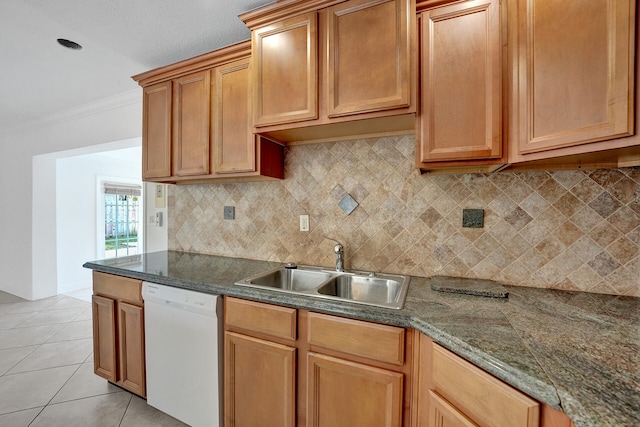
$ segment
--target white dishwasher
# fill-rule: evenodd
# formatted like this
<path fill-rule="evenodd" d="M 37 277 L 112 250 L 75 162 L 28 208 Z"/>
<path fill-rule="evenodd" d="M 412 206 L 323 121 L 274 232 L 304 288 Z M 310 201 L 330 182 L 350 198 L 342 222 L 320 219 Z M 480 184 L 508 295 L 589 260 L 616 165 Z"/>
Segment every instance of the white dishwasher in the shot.
<path fill-rule="evenodd" d="M 222 407 L 222 300 L 220 296 L 201 293 L 153 283 L 143 282 L 143 291 L 145 324 L 147 403 L 154 407 L 193 427 L 204 427 L 219 426 L 223 424 Z"/>

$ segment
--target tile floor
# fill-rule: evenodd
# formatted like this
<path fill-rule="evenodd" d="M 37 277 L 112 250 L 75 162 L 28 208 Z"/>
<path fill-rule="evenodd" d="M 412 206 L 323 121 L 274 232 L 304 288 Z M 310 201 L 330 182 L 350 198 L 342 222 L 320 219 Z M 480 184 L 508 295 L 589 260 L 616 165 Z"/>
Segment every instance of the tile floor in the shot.
<path fill-rule="evenodd" d="M 28 301 L 0 291 L 0 427 L 25 427 L 29 426 L 64 427 L 80 426 L 105 427 L 110 426 L 131 427 L 158 426 L 169 427 L 186 425 L 148 405 L 145 400 L 119 388 L 93 374 L 92 335 L 90 291 L 82 291 L 36 301 Z"/>

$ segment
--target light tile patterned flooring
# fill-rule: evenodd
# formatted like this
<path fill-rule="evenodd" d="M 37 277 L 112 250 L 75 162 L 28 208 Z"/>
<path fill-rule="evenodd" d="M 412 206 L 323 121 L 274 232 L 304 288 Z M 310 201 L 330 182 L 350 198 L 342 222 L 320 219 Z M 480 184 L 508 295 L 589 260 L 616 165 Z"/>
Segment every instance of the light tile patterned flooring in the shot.
<path fill-rule="evenodd" d="M 28 301 L 0 291 L 0 427 L 25 427 L 29 426 L 64 427 L 80 426 L 161 427 L 186 426 L 184 424 L 150 406 L 142 399 L 107 382 L 93 373 L 92 336 L 90 293 L 82 292 L 34 301 Z"/>

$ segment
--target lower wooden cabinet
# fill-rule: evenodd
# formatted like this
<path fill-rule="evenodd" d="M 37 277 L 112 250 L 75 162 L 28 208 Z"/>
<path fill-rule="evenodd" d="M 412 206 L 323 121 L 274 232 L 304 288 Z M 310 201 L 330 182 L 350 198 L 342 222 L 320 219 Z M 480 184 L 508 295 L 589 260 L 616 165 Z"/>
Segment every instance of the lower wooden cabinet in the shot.
<path fill-rule="evenodd" d="M 308 425 L 315 427 L 363 426 L 374 427 L 397 427 L 402 425 L 403 415 L 403 374 L 321 354 L 308 353 L 307 385 Z"/>
<path fill-rule="evenodd" d="M 567 427 L 572 425 L 570 419 L 563 413 L 538 402 L 437 344 L 425 335 L 418 335 L 419 340 L 414 375 L 416 382 L 414 401 L 416 418 L 414 425 L 424 427 Z"/>
<path fill-rule="evenodd" d="M 225 298 L 225 426 L 247 426 L 388 427 L 410 426 L 409 406 L 411 393 L 411 339 L 405 339 L 406 330 L 402 328 L 343 318 L 232 298 Z"/>
<path fill-rule="evenodd" d="M 142 281 L 93 271 L 94 294 L 92 298 L 93 321 L 94 359 L 94 373 L 142 397 L 146 397 L 146 382 L 144 332 L 144 314 L 143 301 L 141 295 Z"/>
<path fill-rule="evenodd" d="M 225 426 L 256 426 L 295 426 L 295 376 L 296 348 L 231 332 L 225 332 Z"/>
<path fill-rule="evenodd" d="M 477 427 L 479 426 L 464 415 L 464 414 L 432 390 L 429 390 L 428 426 L 447 427 Z"/>

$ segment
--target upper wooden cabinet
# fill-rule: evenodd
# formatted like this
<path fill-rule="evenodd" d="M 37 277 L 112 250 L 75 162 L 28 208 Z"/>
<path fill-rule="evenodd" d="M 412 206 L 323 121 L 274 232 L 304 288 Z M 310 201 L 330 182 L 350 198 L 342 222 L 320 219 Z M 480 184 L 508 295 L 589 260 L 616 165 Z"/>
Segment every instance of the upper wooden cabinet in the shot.
<path fill-rule="evenodd" d="M 502 133 L 502 82 L 500 1 L 496 0 L 473 0 L 454 3 L 448 6 L 425 9 L 419 16 L 420 42 L 420 109 L 417 119 L 416 154 L 417 167 L 426 170 L 447 167 L 466 167 L 477 170 L 480 165 L 487 165 L 489 170 L 504 164 Z"/>
<path fill-rule="evenodd" d="M 143 88 L 143 180 L 160 182 L 197 182 L 221 180 L 251 180 L 284 177 L 284 149 L 281 145 L 267 139 L 254 136 L 252 123 L 250 42 L 246 41 L 171 65 L 147 72 L 133 77 Z"/>
<path fill-rule="evenodd" d="M 413 0 L 360 0 L 338 1 L 318 0 L 312 1 L 290 0 L 272 4 L 239 16 L 252 30 L 254 68 L 253 75 L 256 132 L 284 141 L 309 140 L 323 140 L 369 133 L 413 130 L 416 79 L 414 53 L 415 45 L 415 12 Z"/>
<path fill-rule="evenodd" d="M 255 107 L 254 125 L 258 126 L 287 123 L 318 118 L 317 91 L 317 13 L 311 12 L 295 17 L 286 19 L 258 29 L 252 32 L 253 56 L 255 63 L 253 72 L 254 90 L 253 96 Z"/>
<path fill-rule="evenodd" d="M 206 70 L 180 77 L 173 80 L 173 152 L 174 165 L 173 172 L 175 176 L 205 175 L 210 172 L 209 158 L 210 86 L 210 71 Z"/>
<path fill-rule="evenodd" d="M 172 81 L 167 81 L 143 87 L 143 101 L 142 160 L 143 164 L 142 175 L 144 180 L 152 180 L 156 178 L 165 178 L 171 176 L 171 145 Z"/>
<path fill-rule="evenodd" d="M 251 131 L 251 127 L 250 89 L 250 58 L 244 58 L 215 68 L 212 79 L 211 94 L 212 128 L 211 133 L 214 164 L 214 173 L 219 174 L 225 174 L 254 171 L 256 166 L 255 159 L 255 139 Z M 240 100 L 247 100 L 247 102 L 237 102 Z"/>
<path fill-rule="evenodd" d="M 614 141 L 598 142 L 632 135 L 634 130 L 635 36 L 636 4 L 634 0 L 515 0 L 509 3 L 509 63 L 511 67 L 510 124 L 510 162 L 517 162 L 593 152 L 608 149 L 639 145 L 638 139 L 623 139 Z"/>
<path fill-rule="evenodd" d="M 411 74 L 410 59 L 413 53 L 410 49 L 410 18 L 413 14 L 409 9 L 410 2 L 406 0 L 352 0 L 330 7 L 326 12 L 326 28 L 324 34 L 328 54 L 326 66 L 326 83 L 327 114 L 330 118 L 341 116 L 369 112 L 409 107 L 411 102 Z"/>

